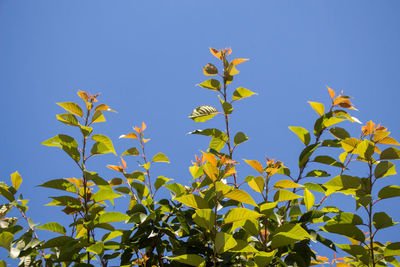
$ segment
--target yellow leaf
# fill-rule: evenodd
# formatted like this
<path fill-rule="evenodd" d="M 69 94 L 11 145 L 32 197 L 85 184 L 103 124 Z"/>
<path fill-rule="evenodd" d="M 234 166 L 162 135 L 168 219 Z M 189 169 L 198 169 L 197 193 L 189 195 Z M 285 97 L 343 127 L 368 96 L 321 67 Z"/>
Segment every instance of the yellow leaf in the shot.
<path fill-rule="evenodd" d="M 311 101 L 308 102 L 311 106 L 317 113 L 318 114 L 321 116 L 324 115 L 324 105 L 322 103 L 314 102 L 309 102 Z"/>
<path fill-rule="evenodd" d="M 218 49 L 212 48 L 210 46 L 209 50 L 210 49 L 211 54 L 215 56 L 216 58 L 221 59 L 221 51 L 216 50 Z"/>
<path fill-rule="evenodd" d="M 104 104 L 102 104 L 98 105 L 95 109 L 96 111 L 98 110 L 102 111 L 106 111 L 117 112 L 111 109 L 110 108 L 108 105 Z"/>
<path fill-rule="evenodd" d="M 137 135 L 135 134 L 137 133 L 129 133 L 125 135 L 121 135 L 119 138 L 127 138 L 134 139 L 138 139 Z"/>
<path fill-rule="evenodd" d="M 262 174 L 264 171 L 263 167 L 262 167 L 261 163 L 257 162 L 259 161 L 253 160 L 248 160 L 244 159 L 245 162 L 251 166 L 251 167 L 257 171 Z"/>
<path fill-rule="evenodd" d="M 244 62 L 249 60 L 250 59 L 245 59 L 240 58 L 236 59 L 233 59 L 231 62 L 232 64 L 236 66 L 237 65 Z"/>
<path fill-rule="evenodd" d="M 379 141 L 377 142 L 380 144 L 396 145 L 399 146 L 400 144 L 400 143 L 393 138 L 388 136 L 386 137 L 385 137 Z"/>
<path fill-rule="evenodd" d="M 143 121 L 142 124 L 141 128 L 142 132 L 148 127 L 146 125 Z"/>
<path fill-rule="evenodd" d="M 147 139 L 143 138 L 143 142 L 146 143 L 152 139 Z"/>
<path fill-rule="evenodd" d="M 212 165 L 211 163 L 207 162 L 207 163 L 203 165 L 203 170 L 206 174 L 213 182 L 216 181 L 219 174 L 219 172 L 218 168 Z"/>
<path fill-rule="evenodd" d="M 351 137 L 352 138 L 347 138 L 341 141 L 342 148 L 347 152 L 352 152 L 358 145 L 361 141 L 355 138 Z"/>
<path fill-rule="evenodd" d="M 274 186 L 275 189 L 282 188 L 295 188 L 302 187 L 302 185 L 296 183 L 290 180 L 279 180 L 281 181 L 277 181 Z"/>
<path fill-rule="evenodd" d="M 86 102 L 89 100 L 89 97 L 86 92 L 85 92 L 81 90 L 77 92 L 78 96 Z"/>
<path fill-rule="evenodd" d="M 113 170 L 120 172 L 123 172 L 123 167 L 121 166 L 111 165 L 107 165 L 106 167 Z"/>

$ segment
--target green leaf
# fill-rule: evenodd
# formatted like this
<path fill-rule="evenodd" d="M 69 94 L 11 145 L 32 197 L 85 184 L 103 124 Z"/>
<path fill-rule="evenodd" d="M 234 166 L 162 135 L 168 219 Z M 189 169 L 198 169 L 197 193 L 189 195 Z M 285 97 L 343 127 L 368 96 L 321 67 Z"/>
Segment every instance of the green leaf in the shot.
<path fill-rule="evenodd" d="M 13 187 L 14 187 L 17 191 L 20 186 L 22 182 L 22 178 L 20 174 L 19 175 L 18 171 L 15 172 L 11 174 L 11 179 Z"/>
<path fill-rule="evenodd" d="M 195 223 L 201 227 L 205 228 L 207 230 L 212 231 L 214 227 L 215 219 L 215 213 L 210 209 L 197 209 L 193 215 L 194 216 L 192 216 Z"/>
<path fill-rule="evenodd" d="M 379 162 L 375 169 L 374 174 L 376 178 L 381 178 L 386 177 L 392 175 L 396 175 L 397 173 L 395 169 L 395 165 L 392 162 L 388 161 L 383 161 Z"/>
<path fill-rule="evenodd" d="M 218 91 L 221 89 L 221 85 L 219 81 L 215 79 L 210 79 L 196 85 L 207 89 Z"/>
<path fill-rule="evenodd" d="M 387 245 L 384 251 L 384 255 L 385 257 L 396 256 L 400 256 L 400 242 L 394 242 Z"/>
<path fill-rule="evenodd" d="M 223 100 L 220 96 L 219 94 L 218 96 L 220 100 L 220 102 L 223 108 L 225 114 L 229 115 L 230 114 L 233 112 L 233 108 L 231 103 L 230 105 L 230 103 Z"/>
<path fill-rule="evenodd" d="M 373 223 L 376 229 L 381 229 L 385 228 L 398 224 L 398 223 L 393 222 L 393 220 L 387 213 L 383 212 L 378 212 L 374 214 L 373 219 Z"/>
<path fill-rule="evenodd" d="M 91 134 L 93 130 L 93 128 L 91 127 L 80 125 L 79 126 L 79 127 L 82 133 L 85 137 L 89 136 Z"/>
<path fill-rule="evenodd" d="M 207 136 L 219 139 L 223 141 L 226 141 L 227 139 L 227 135 L 223 132 L 215 128 L 211 128 L 209 129 L 199 130 L 195 130 L 191 132 L 188 133 L 190 134 L 194 134 Z"/>
<path fill-rule="evenodd" d="M 249 97 L 257 93 L 255 93 L 245 88 L 241 87 L 239 87 L 234 91 L 232 99 L 234 101 Z"/>
<path fill-rule="evenodd" d="M 103 188 L 101 189 L 93 195 L 93 198 L 95 202 L 101 202 L 105 200 L 109 200 L 112 204 L 114 199 L 123 196 L 119 194 L 114 192 L 111 188 Z"/>
<path fill-rule="evenodd" d="M 140 154 L 137 148 L 135 147 L 131 147 L 133 148 L 130 148 L 124 152 L 123 151 L 122 156 L 127 155 L 136 156 Z"/>
<path fill-rule="evenodd" d="M 179 196 L 185 193 L 186 192 L 185 187 L 180 184 L 176 183 L 170 183 L 172 184 L 167 184 L 162 187 L 164 187 L 171 191 L 177 196 Z"/>
<path fill-rule="evenodd" d="M 304 184 L 304 187 L 308 188 L 307 189 L 322 193 L 325 193 L 325 191 L 323 187 L 319 184 L 307 182 L 307 183 Z"/>
<path fill-rule="evenodd" d="M 315 202 L 315 198 L 313 194 L 306 188 L 304 190 L 304 199 L 305 205 L 307 210 L 309 210 L 313 207 Z"/>
<path fill-rule="evenodd" d="M 8 250 L 10 250 L 12 241 L 13 241 L 14 237 L 10 232 L 3 232 L 1 233 L 0 234 L 0 246 Z"/>
<path fill-rule="evenodd" d="M 191 119 L 195 121 L 196 122 L 204 122 L 212 118 L 216 115 L 218 114 L 218 110 L 215 108 L 211 106 L 207 105 L 203 105 L 194 109 L 189 117 Z"/>
<path fill-rule="evenodd" d="M 237 243 L 233 236 L 224 232 L 218 232 L 216 235 L 215 241 L 215 245 L 217 253 L 220 254 L 230 249 L 235 247 L 237 244 Z"/>
<path fill-rule="evenodd" d="M 56 115 L 57 120 L 67 125 L 72 126 L 79 126 L 79 122 L 75 115 L 68 113 L 64 113 L 66 114 L 62 114 Z"/>
<path fill-rule="evenodd" d="M 358 153 L 360 157 L 368 161 L 370 161 L 373 154 L 374 154 L 375 146 L 371 141 L 365 139 L 360 143 L 358 144 L 356 153 L 357 152 Z"/>
<path fill-rule="evenodd" d="M 271 262 L 275 255 L 278 251 L 277 249 L 270 252 L 259 251 L 256 255 L 255 253 L 254 259 L 258 267 L 259 266 L 264 266 L 262 267 L 270 266 L 270 262 Z"/>
<path fill-rule="evenodd" d="M 346 193 L 354 193 L 357 189 L 361 188 L 361 180 L 359 177 L 344 175 L 338 175 L 330 180 L 326 183 L 324 185 L 327 189 L 326 195 L 329 195 L 335 192 L 342 190 L 347 190 Z"/>
<path fill-rule="evenodd" d="M 163 162 L 170 163 L 168 157 L 162 153 L 158 153 L 153 157 L 152 162 Z"/>
<path fill-rule="evenodd" d="M 330 133 L 335 137 L 342 140 L 351 137 L 349 133 L 343 128 L 339 127 L 333 127 L 329 129 Z"/>
<path fill-rule="evenodd" d="M 324 105 L 321 103 L 316 102 L 312 102 L 308 101 L 308 102 L 315 111 L 316 111 L 318 115 L 323 116 L 324 114 Z"/>
<path fill-rule="evenodd" d="M 225 146 L 226 142 L 227 141 L 224 141 L 218 138 L 212 138 L 209 144 L 209 149 L 213 149 L 218 152 L 220 152 L 223 147 Z"/>
<path fill-rule="evenodd" d="M 311 239 L 311 237 L 309 233 L 299 224 L 285 224 L 277 229 L 278 233 L 274 235 L 271 241 L 271 247 L 274 248 L 280 247 L 295 243 L 295 242 L 306 239 Z"/>
<path fill-rule="evenodd" d="M 7 267 L 7 263 L 3 260 L 0 260 L 0 267 Z"/>
<path fill-rule="evenodd" d="M 305 145 L 308 146 L 309 142 L 310 144 L 311 137 L 309 133 L 305 128 L 301 127 L 294 126 L 290 126 L 289 129 L 294 132 Z"/>
<path fill-rule="evenodd" d="M 156 190 L 157 190 L 166 183 L 171 180 L 172 180 L 174 179 L 167 178 L 163 176 L 158 176 L 154 184 Z"/>
<path fill-rule="evenodd" d="M 294 193 L 290 191 L 282 189 L 281 189 L 277 191 L 274 196 L 274 202 L 277 202 L 288 201 L 296 199 L 301 198 L 301 196 L 297 195 Z"/>
<path fill-rule="evenodd" d="M 102 239 L 103 242 L 105 242 L 113 239 L 117 237 L 122 236 L 124 232 L 121 230 L 116 230 L 111 232 L 110 232 L 104 235 Z"/>
<path fill-rule="evenodd" d="M 262 193 L 264 189 L 265 184 L 265 180 L 262 176 L 258 176 L 256 177 L 250 176 L 249 180 L 246 178 L 247 181 L 249 186 L 255 191 L 259 193 Z"/>
<path fill-rule="evenodd" d="M 333 158 L 329 156 L 324 155 L 322 156 L 318 156 L 312 161 L 324 164 L 341 168 L 345 167 L 344 166 L 342 163 L 337 161 Z"/>
<path fill-rule="evenodd" d="M 57 197 L 49 197 L 54 200 L 46 205 L 47 206 L 62 206 L 79 209 L 81 208 L 81 203 L 79 199 L 69 196 L 59 196 Z"/>
<path fill-rule="evenodd" d="M 363 232 L 353 224 L 328 224 L 323 227 L 321 227 L 321 229 L 327 232 L 334 233 L 346 236 L 362 242 L 366 241 L 365 240 L 365 237 Z"/>
<path fill-rule="evenodd" d="M 83 117 L 83 112 L 80 106 L 77 104 L 73 102 L 62 102 L 58 103 L 55 103 L 65 109 L 67 111 L 71 113 L 80 117 Z"/>
<path fill-rule="evenodd" d="M 299 157 L 299 166 L 300 168 L 304 166 L 308 161 L 313 152 L 315 151 L 320 144 L 320 143 L 316 144 L 313 144 L 306 147 L 301 153 Z"/>
<path fill-rule="evenodd" d="M 96 123 L 105 122 L 106 120 L 102 112 L 103 111 L 98 110 L 96 111 L 95 112 L 92 117 L 91 123 Z"/>
<path fill-rule="evenodd" d="M 193 266 L 204 267 L 205 265 L 205 261 L 201 256 L 194 254 L 185 254 L 181 255 L 173 257 L 165 257 L 165 258 L 185 264 Z"/>
<path fill-rule="evenodd" d="M 91 152 L 91 154 L 95 155 L 96 154 L 103 154 L 112 153 L 116 155 L 117 157 L 112 141 L 107 136 L 99 134 L 96 134 L 91 137 L 96 142 L 93 146 Z"/>
<path fill-rule="evenodd" d="M 55 179 L 46 182 L 38 186 L 49 188 L 56 189 L 69 192 L 77 193 L 77 189 L 76 186 L 67 180 L 65 179 Z"/>
<path fill-rule="evenodd" d="M 10 193 L 9 189 L 12 189 L 10 188 L 7 189 L 7 186 L 4 187 L 0 185 L 0 195 L 1 195 L 11 202 L 15 200 L 14 194 Z"/>
<path fill-rule="evenodd" d="M 249 138 L 245 135 L 246 134 L 242 132 L 238 132 L 238 134 L 237 132 L 234 138 L 234 145 L 238 145 L 248 140 Z"/>
<path fill-rule="evenodd" d="M 190 195 L 184 195 L 179 197 L 175 197 L 174 200 L 180 202 L 185 205 L 191 207 L 195 209 L 205 209 L 209 208 L 207 201 L 200 197 L 200 196 L 192 194 L 188 194 Z"/>
<path fill-rule="evenodd" d="M 224 195 L 224 197 L 241 202 L 247 204 L 255 206 L 257 206 L 256 202 L 253 199 L 247 192 L 240 189 L 235 189 Z"/>
<path fill-rule="evenodd" d="M 323 170 L 315 170 L 308 172 L 306 176 L 304 177 L 329 177 L 330 175 L 330 174 Z"/>
<path fill-rule="evenodd" d="M 71 237 L 67 236 L 58 236 L 60 237 L 56 237 L 49 240 L 42 246 L 43 249 L 50 248 L 63 247 L 67 246 L 72 247 L 71 245 L 77 243 L 78 241 Z"/>
<path fill-rule="evenodd" d="M 89 252 L 91 252 L 97 255 L 101 254 L 102 253 L 104 249 L 104 245 L 102 241 L 99 241 L 94 244 L 90 246 L 86 249 Z"/>
<path fill-rule="evenodd" d="M 36 229 L 46 230 L 58 233 L 65 235 L 66 233 L 66 229 L 60 224 L 56 222 L 49 222 L 51 223 L 47 223 L 40 226 L 37 226 Z"/>
<path fill-rule="evenodd" d="M 380 159 L 382 160 L 387 159 L 392 160 L 396 160 L 400 159 L 400 150 L 394 147 L 390 147 L 381 152 Z"/>
<path fill-rule="evenodd" d="M 225 224 L 245 220 L 250 220 L 259 218 L 261 215 L 261 214 L 255 211 L 244 208 L 233 208 L 229 210 L 229 211 L 226 215 L 224 221 Z"/>
<path fill-rule="evenodd" d="M 383 188 L 379 191 L 378 196 L 381 199 L 385 199 L 389 198 L 396 197 L 400 196 L 400 186 L 392 185 L 391 186 L 387 186 Z"/>
<path fill-rule="evenodd" d="M 368 251 L 362 246 L 358 245 L 356 245 L 338 244 L 338 247 L 349 254 L 355 257 L 365 264 L 368 265 L 369 263 L 369 255 Z"/>
<path fill-rule="evenodd" d="M 116 222 L 125 221 L 129 220 L 131 218 L 127 215 L 119 212 L 105 212 L 107 213 L 100 214 L 100 216 L 98 218 L 98 223 L 100 224 Z"/>
<path fill-rule="evenodd" d="M 340 212 L 339 214 L 335 216 L 329 221 L 328 220 L 328 224 L 345 224 L 362 225 L 363 223 L 362 218 L 356 214 L 345 212 Z"/>
<path fill-rule="evenodd" d="M 78 150 L 78 145 L 77 141 L 73 138 L 67 135 L 60 134 L 60 135 L 55 136 L 41 143 L 43 145 L 51 147 L 58 147 L 65 151 L 71 158 L 77 162 L 79 162 L 80 158 L 80 154 Z"/>

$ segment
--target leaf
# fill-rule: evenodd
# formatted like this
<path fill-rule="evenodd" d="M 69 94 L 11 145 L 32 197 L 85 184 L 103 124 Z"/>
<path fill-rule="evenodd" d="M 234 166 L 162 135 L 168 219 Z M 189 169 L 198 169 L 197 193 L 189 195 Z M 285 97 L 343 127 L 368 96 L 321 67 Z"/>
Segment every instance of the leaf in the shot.
<path fill-rule="evenodd" d="M 56 115 L 57 120 L 67 125 L 72 126 L 79 126 L 79 122 L 75 115 L 68 113 L 64 113 L 66 114 L 62 114 Z"/>
<path fill-rule="evenodd" d="M 187 195 L 184 195 L 179 197 L 175 197 L 173 200 L 180 202 L 185 205 L 191 207 L 195 209 L 208 209 L 209 207 L 207 201 L 201 197 L 197 195 L 191 194 Z"/>
<path fill-rule="evenodd" d="M 238 145 L 248 140 L 249 139 L 246 135 L 246 134 L 242 132 L 238 132 L 238 134 L 237 132 L 234 138 L 234 145 Z"/>
<path fill-rule="evenodd" d="M 55 179 L 46 182 L 38 186 L 42 187 L 46 187 L 49 188 L 56 189 L 69 192 L 77 193 L 77 189 L 75 185 L 67 180 L 65 179 Z"/>
<path fill-rule="evenodd" d="M 163 176 L 158 176 L 154 184 L 156 190 L 157 190 L 166 183 L 171 180 L 172 180 L 174 179 L 167 178 Z"/>
<path fill-rule="evenodd" d="M 207 89 L 218 91 L 221 89 L 221 85 L 219 81 L 215 79 L 210 79 L 196 85 Z"/>
<path fill-rule="evenodd" d="M 19 175 L 18 171 L 15 172 L 11 174 L 11 179 L 13 187 L 14 187 L 17 191 L 20 186 L 22 182 L 22 178 L 20 174 Z"/>
<path fill-rule="evenodd" d="M 232 235 L 222 232 L 218 232 L 216 235 L 215 241 L 215 245 L 217 253 L 220 254 L 236 246 L 237 244 L 237 243 Z"/>
<path fill-rule="evenodd" d="M 278 233 L 274 235 L 271 241 L 271 247 L 274 248 L 280 247 L 295 243 L 295 242 L 306 239 L 311 239 L 311 237 L 304 228 L 302 228 L 300 224 L 285 224 L 277 229 Z"/>
<path fill-rule="evenodd" d="M 123 152 L 121 156 L 127 155 L 136 156 L 140 154 L 137 148 L 135 147 L 131 147 L 133 148 L 130 148 L 124 152 Z"/>
<path fill-rule="evenodd" d="M 227 139 L 227 135 L 221 131 L 215 128 L 210 128 L 212 129 L 196 130 L 188 133 L 190 134 L 195 134 L 207 136 L 219 139 L 223 141 L 226 141 Z"/>
<path fill-rule="evenodd" d="M 263 174 L 264 170 L 262 166 L 258 161 L 254 160 L 248 160 L 244 159 L 244 161 L 248 164 L 254 169 L 260 173 Z"/>
<path fill-rule="evenodd" d="M 58 233 L 65 235 L 66 233 L 66 229 L 60 224 L 56 222 L 49 222 L 51 223 L 47 223 L 40 226 L 37 226 L 36 229 L 46 230 Z"/>
<path fill-rule="evenodd" d="M 305 177 L 329 177 L 330 175 L 330 174 L 323 170 L 314 170 L 309 172 L 308 172 Z"/>
<path fill-rule="evenodd" d="M 220 102 L 223 108 L 225 114 L 228 115 L 232 113 L 233 111 L 232 103 L 231 105 L 230 103 L 223 100 L 220 96 L 219 94 L 218 97 L 220 100 Z"/>
<path fill-rule="evenodd" d="M 245 88 L 241 87 L 239 87 L 234 91 L 232 99 L 234 101 L 249 97 L 257 93 L 255 93 Z"/>
<path fill-rule="evenodd" d="M 394 160 L 400 159 L 400 150 L 394 147 L 390 147 L 381 152 L 380 159 L 383 160 L 385 159 Z"/>
<path fill-rule="evenodd" d="M 218 111 L 217 109 L 211 106 L 207 105 L 203 105 L 194 109 L 189 117 L 191 119 L 195 121 L 196 122 L 204 122 L 212 118 L 216 115 L 217 115 Z"/>
<path fill-rule="evenodd" d="M 103 188 L 101 189 L 93 195 L 93 198 L 95 202 L 101 202 L 105 200 L 110 200 L 112 204 L 114 199 L 123 196 L 119 194 L 114 192 L 111 188 L 108 189 L 104 188 Z"/>
<path fill-rule="evenodd" d="M 296 199 L 301 198 L 301 196 L 297 195 L 294 193 L 290 191 L 282 189 L 279 189 L 275 194 L 273 200 L 274 198 L 274 202 L 279 202 L 288 201 Z"/>
<path fill-rule="evenodd" d="M 329 129 L 330 133 L 335 137 L 342 140 L 348 138 L 350 138 L 350 134 L 343 128 L 339 127 L 333 127 Z"/>
<path fill-rule="evenodd" d="M 392 162 L 388 161 L 382 161 L 378 163 L 378 164 L 375 168 L 374 174 L 376 178 L 381 178 L 386 177 L 392 175 L 396 175 L 397 173 L 395 169 L 395 165 Z"/>
<path fill-rule="evenodd" d="M 71 113 L 80 117 L 83 117 L 83 112 L 80 106 L 77 104 L 73 102 L 62 102 L 58 103 L 55 103 L 65 109 L 67 111 Z"/>
<path fill-rule="evenodd" d="M 318 114 L 321 116 L 325 115 L 324 114 L 324 111 L 325 109 L 323 104 L 322 103 L 314 102 L 309 102 L 311 101 L 308 102 L 311 106 L 317 113 Z"/>
<path fill-rule="evenodd" d="M 117 156 L 117 155 L 112 142 L 107 136 L 99 134 L 96 134 L 91 137 L 94 141 L 98 142 L 93 145 L 91 152 L 93 155 L 98 154 L 103 154 L 112 153 Z"/>
<path fill-rule="evenodd" d="M 255 191 L 259 193 L 262 193 L 264 189 L 265 183 L 265 179 L 261 176 L 253 177 L 252 175 L 251 178 L 246 182 L 248 182 L 248 185 Z M 247 177 L 246 179 L 247 180 Z"/>
<path fill-rule="evenodd" d="M 238 59 L 233 59 L 231 62 L 232 64 L 236 66 L 237 65 L 249 60 L 250 59 L 236 58 Z"/>
<path fill-rule="evenodd" d="M 373 223 L 376 229 L 381 229 L 385 228 L 398 224 L 398 223 L 393 222 L 393 220 L 387 213 L 383 212 L 378 212 L 374 214 L 373 219 Z"/>
<path fill-rule="evenodd" d="M 91 252 L 97 255 L 101 254 L 102 253 L 104 249 L 104 245 L 102 241 L 99 241 L 94 244 L 90 245 L 86 250 L 89 252 Z"/>
<path fill-rule="evenodd" d="M 385 199 L 389 198 L 396 197 L 400 196 L 400 186 L 394 185 L 390 185 L 392 186 L 388 186 L 384 187 L 379 191 L 378 196 L 381 199 Z"/>
<path fill-rule="evenodd" d="M 346 175 L 339 175 L 326 182 L 324 185 L 327 189 L 326 195 L 329 195 L 337 191 L 349 189 L 353 189 L 347 192 L 350 192 L 355 191 L 361 187 L 361 179 L 358 177 Z"/>
<path fill-rule="evenodd" d="M 78 150 L 78 145 L 77 141 L 73 138 L 67 135 L 60 134 L 53 137 L 41 143 L 43 145 L 51 147 L 58 147 L 65 151 L 74 161 L 79 162 L 80 158 L 80 154 Z"/>
<path fill-rule="evenodd" d="M 194 254 L 185 254 L 181 255 L 173 257 L 165 257 L 165 258 L 185 264 L 193 266 L 204 267 L 205 265 L 205 261 L 201 256 Z"/>
<path fill-rule="evenodd" d="M 306 188 L 304 190 L 304 199 L 305 205 L 307 210 L 309 210 L 313 207 L 315 202 L 315 198 L 313 194 Z"/>
<path fill-rule="evenodd" d="M 99 110 L 95 111 L 95 112 L 92 117 L 91 123 L 96 123 L 105 122 L 106 120 L 103 114 L 100 110 Z"/>
<path fill-rule="evenodd" d="M 356 154 L 356 150 L 357 146 L 362 142 L 360 140 L 353 137 L 349 137 L 351 138 L 347 138 L 341 141 L 342 148 L 347 152 L 355 152 Z"/>
<path fill-rule="evenodd" d="M 328 224 L 323 227 L 321 227 L 321 229 L 327 232 L 334 233 L 342 235 L 349 237 L 358 241 L 364 242 L 365 241 L 365 237 L 363 232 L 353 224 Z"/>
<path fill-rule="evenodd" d="M 137 134 L 132 132 L 133 133 L 129 133 L 125 135 L 122 135 L 118 138 L 125 138 L 134 139 L 138 139 Z"/>
<path fill-rule="evenodd" d="M 349 254 L 355 257 L 365 264 L 368 265 L 369 263 L 369 259 L 370 259 L 368 251 L 362 246 L 358 245 L 352 245 L 342 244 L 338 244 L 338 247 Z M 351 265 L 347 265 L 345 266 L 349 266 Z"/>
<path fill-rule="evenodd" d="M 324 155 L 322 156 L 318 156 L 312 161 L 324 164 L 341 168 L 345 167 L 344 166 L 342 163 L 337 161 L 333 158 L 329 156 Z"/>
<path fill-rule="evenodd" d="M 374 143 L 373 143 L 370 141 L 365 139 L 360 143 L 359 143 L 357 147 L 357 151 L 356 151 L 362 159 L 364 159 L 368 161 L 371 161 L 371 158 L 374 153 L 375 147 Z"/>
<path fill-rule="evenodd" d="M 400 256 L 400 242 L 394 242 L 387 245 L 384 251 L 384 255 L 385 257 L 396 256 Z"/>
<path fill-rule="evenodd" d="M 379 140 L 378 143 L 380 144 L 395 145 L 399 146 L 400 144 L 400 143 L 393 138 L 388 136 L 386 137 L 385 137 Z"/>
<path fill-rule="evenodd" d="M 288 179 L 284 180 L 280 180 L 275 183 L 274 188 L 274 189 L 287 188 L 298 188 L 303 186 L 301 185 L 296 183 L 290 180 L 286 180 Z"/>
<path fill-rule="evenodd" d="M 13 241 L 14 237 L 10 232 L 3 232 L 1 233 L 0 234 L 0 246 L 8 250 L 10 250 L 12 241 Z"/>
<path fill-rule="evenodd" d="M 304 144 L 307 146 L 310 143 L 311 137 L 308 131 L 302 127 L 293 126 L 289 126 L 289 129 L 295 133 L 303 143 Z"/>
<path fill-rule="evenodd" d="M 70 246 L 70 245 L 78 242 L 78 241 L 71 237 L 67 236 L 58 236 L 47 241 L 42 247 L 44 249 L 49 248 L 53 248 L 51 249 L 58 247 L 58 248 L 66 246 Z"/>
<path fill-rule="evenodd" d="M 224 197 L 241 202 L 247 204 L 255 206 L 257 206 L 256 202 L 253 199 L 247 192 L 240 189 L 234 189 L 228 193 L 224 195 Z"/>
<path fill-rule="evenodd" d="M 116 222 L 125 221 L 129 220 L 131 218 L 127 215 L 119 212 L 105 212 L 107 213 L 100 214 L 100 216 L 98 218 L 98 223 L 100 224 Z"/>
<path fill-rule="evenodd" d="M 250 220 L 259 218 L 262 214 L 258 213 L 259 212 L 254 211 L 244 208 L 231 208 L 225 216 L 224 223 L 226 224 L 239 221 L 246 220 Z"/>
<path fill-rule="evenodd" d="M 329 221 L 328 220 L 328 224 L 346 224 L 359 225 L 363 225 L 363 222 L 361 217 L 356 214 L 351 213 L 347 212 L 340 212 L 339 214 L 335 216 Z"/>
<path fill-rule="evenodd" d="M 313 152 L 317 149 L 320 144 L 321 143 L 316 143 L 318 144 L 313 144 L 306 147 L 301 153 L 299 157 L 299 166 L 300 168 L 304 166 L 308 161 Z"/>
<path fill-rule="evenodd" d="M 197 209 L 193 215 L 192 217 L 195 223 L 201 227 L 207 230 L 212 231 L 214 227 L 215 219 L 215 213 L 210 209 Z"/>
<path fill-rule="evenodd" d="M 113 110 L 108 106 L 109 105 L 104 104 L 99 104 L 95 109 L 96 111 L 100 110 L 98 111 L 104 111 L 117 112 Z"/>
<path fill-rule="evenodd" d="M 158 153 L 152 158 L 152 162 L 163 162 L 170 163 L 168 157 L 162 153 Z"/>

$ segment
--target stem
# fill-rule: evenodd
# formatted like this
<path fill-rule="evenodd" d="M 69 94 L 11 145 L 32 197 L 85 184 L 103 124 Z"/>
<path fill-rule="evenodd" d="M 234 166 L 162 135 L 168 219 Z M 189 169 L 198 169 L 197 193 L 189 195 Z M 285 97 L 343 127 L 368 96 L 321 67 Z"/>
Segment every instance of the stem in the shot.
<path fill-rule="evenodd" d="M 374 248 L 374 236 L 372 227 L 373 222 L 372 215 L 373 204 L 372 199 L 372 197 L 369 204 L 369 210 L 367 210 L 368 214 L 369 222 L 368 224 L 370 236 L 370 252 L 372 264 L 373 267 L 375 267 Z M 368 163 L 369 167 L 369 193 L 371 196 L 373 183 L 372 180 L 372 163 L 370 162 Z"/>
<path fill-rule="evenodd" d="M 143 137 L 143 133 L 140 133 L 139 139 L 142 151 L 142 157 L 144 161 L 144 164 L 146 164 L 148 163 L 145 152 Z M 146 169 L 146 173 L 148 178 L 148 184 L 152 198 L 154 198 L 154 194 L 153 193 L 151 180 L 150 173 L 148 169 Z"/>
<path fill-rule="evenodd" d="M 217 263 L 217 258 L 216 243 L 217 225 L 217 211 L 218 201 L 217 192 L 215 195 L 216 200 L 215 198 L 214 214 L 215 212 L 214 225 L 213 242 L 213 266 L 216 267 Z M 215 181 L 214 183 L 214 189 L 215 187 Z"/>

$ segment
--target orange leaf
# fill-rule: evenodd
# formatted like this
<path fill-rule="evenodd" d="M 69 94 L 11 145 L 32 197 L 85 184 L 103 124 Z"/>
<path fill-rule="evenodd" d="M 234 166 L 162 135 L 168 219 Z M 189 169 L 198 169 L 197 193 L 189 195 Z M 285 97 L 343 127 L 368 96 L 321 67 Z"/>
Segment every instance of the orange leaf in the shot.
<path fill-rule="evenodd" d="M 205 157 L 209 163 L 216 167 L 217 165 L 217 161 L 214 155 L 209 153 L 202 152 Z"/>
<path fill-rule="evenodd" d="M 233 59 L 231 62 L 232 64 L 236 66 L 237 65 L 244 62 L 249 60 L 250 59 L 245 59 L 240 58 L 236 59 Z"/>
<path fill-rule="evenodd" d="M 137 133 L 141 133 L 142 129 L 136 126 L 133 128 Z"/>
<path fill-rule="evenodd" d="M 106 167 L 113 170 L 120 172 L 123 172 L 123 170 L 122 166 L 111 165 L 107 165 Z"/>
<path fill-rule="evenodd" d="M 135 134 L 137 133 L 129 133 L 125 135 L 121 135 L 119 138 L 127 138 L 134 139 L 138 139 L 137 135 Z"/>
<path fill-rule="evenodd" d="M 245 162 L 251 166 L 251 167 L 257 171 L 262 174 L 264 171 L 263 167 L 262 167 L 261 163 L 257 162 L 259 161 L 253 160 L 248 160 L 244 159 Z"/>
<path fill-rule="evenodd" d="M 332 100 L 335 96 L 335 94 L 334 90 L 333 90 L 329 87 L 327 87 L 328 90 L 331 98 Z"/>
<path fill-rule="evenodd" d="M 221 51 L 216 50 L 218 49 L 212 48 L 210 46 L 209 50 L 210 49 L 211 54 L 215 56 L 216 58 L 221 59 Z"/>
<path fill-rule="evenodd" d="M 231 48 L 227 49 L 226 47 L 225 52 L 225 53 L 228 57 L 232 52 L 232 49 Z"/>
<path fill-rule="evenodd" d="M 373 133 L 375 125 L 376 124 L 371 121 L 370 121 L 368 122 L 367 122 L 365 126 L 362 127 L 362 131 L 364 135 L 368 135 Z"/>
<path fill-rule="evenodd" d="M 86 92 L 85 92 L 81 90 L 79 91 L 77 92 L 79 93 L 77 93 L 80 98 L 82 98 L 86 103 L 89 99 L 89 97 Z"/>
<path fill-rule="evenodd" d="M 125 161 L 121 156 L 121 160 L 123 167 L 123 169 L 126 169 L 127 166 Z"/>
<path fill-rule="evenodd" d="M 322 261 L 324 261 L 328 262 L 330 260 L 326 257 L 318 256 L 315 258 Z"/>
<path fill-rule="evenodd" d="M 142 123 L 141 130 L 144 131 L 147 127 L 145 123 L 143 121 Z"/>

